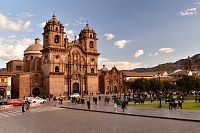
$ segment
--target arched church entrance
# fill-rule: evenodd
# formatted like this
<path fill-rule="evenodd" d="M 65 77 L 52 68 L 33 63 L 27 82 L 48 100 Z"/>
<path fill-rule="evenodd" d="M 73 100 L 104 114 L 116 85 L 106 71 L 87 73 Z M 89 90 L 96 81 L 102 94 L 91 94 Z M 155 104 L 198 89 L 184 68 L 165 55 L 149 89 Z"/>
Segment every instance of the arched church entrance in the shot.
<path fill-rule="evenodd" d="M 6 90 L 4 88 L 0 88 L 0 98 L 5 98 L 5 94 Z"/>
<path fill-rule="evenodd" d="M 34 89 L 33 87 L 32 94 L 34 97 L 39 96 L 40 96 L 40 92 L 39 88 L 35 87 Z"/>
<path fill-rule="evenodd" d="M 73 93 L 79 93 L 79 84 L 78 83 L 74 83 L 73 86 Z"/>
<path fill-rule="evenodd" d="M 114 86 L 114 88 L 113 92 L 116 93 L 117 93 L 117 86 Z"/>

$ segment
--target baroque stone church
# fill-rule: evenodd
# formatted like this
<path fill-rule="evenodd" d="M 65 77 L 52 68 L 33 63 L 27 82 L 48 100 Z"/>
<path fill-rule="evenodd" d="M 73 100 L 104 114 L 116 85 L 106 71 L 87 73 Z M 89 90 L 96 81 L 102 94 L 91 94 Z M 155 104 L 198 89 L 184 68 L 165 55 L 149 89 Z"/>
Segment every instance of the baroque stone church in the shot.
<path fill-rule="evenodd" d="M 29 46 L 24 52 L 24 56 L 23 60 L 12 60 L 7 63 L 7 71 L 13 73 L 14 75 L 12 78 L 12 89 L 11 93 L 13 98 L 23 98 L 24 96 L 39 95 L 43 95 L 47 96 L 52 95 L 56 95 L 56 96 L 75 93 L 83 94 L 94 93 L 94 94 L 99 93 L 98 62 L 98 58 L 99 54 L 97 48 L 97 35 L 94 29 L 91 28 L 88 24 L 80 31 L 79 38 L 69 42 L 66 34 L 65 37 L 64 27 L 62 23 L 58 20 L 54 14 L 51 19 L 46 23 L 44 27 L 43 38 L 43 45 L 41 45 L 39 38 L 36 38 L 34 44 Z"/>

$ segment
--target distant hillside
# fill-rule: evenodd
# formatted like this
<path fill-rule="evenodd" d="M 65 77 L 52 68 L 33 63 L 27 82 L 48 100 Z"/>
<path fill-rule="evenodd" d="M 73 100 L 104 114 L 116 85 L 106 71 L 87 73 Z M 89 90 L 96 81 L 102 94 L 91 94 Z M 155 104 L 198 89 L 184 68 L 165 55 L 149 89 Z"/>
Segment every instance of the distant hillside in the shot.
<path fill-rule="evenodd" d="M 141 72 L 145 72 L 160 71 L 171 71 L 179 69 L 181 69 L 185 66 L 184 65 L 186 59 L 181 59 L 173 63 L 169 63 L 161 64 L 155 67 L 149 68 L 138 68 L 130 71 Z M 200 54 L 197 54 L 192 57 L 190 58 L 198 65 L 198 69 L 200 69 Z"/>

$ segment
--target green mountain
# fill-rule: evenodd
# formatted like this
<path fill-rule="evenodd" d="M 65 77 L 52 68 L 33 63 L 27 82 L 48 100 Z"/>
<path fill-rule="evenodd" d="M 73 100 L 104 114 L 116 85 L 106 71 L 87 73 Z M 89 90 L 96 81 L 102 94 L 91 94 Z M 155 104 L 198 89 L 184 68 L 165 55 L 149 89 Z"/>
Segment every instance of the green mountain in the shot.
<path fill-rule="evenodd" d="M 181 59 L 173 63 L 168 63 L 160 64 L 157 66 L 150 68 L 137 68 L 133 70 L 130 71 L 141 72 L 146 72 L 161 71 L 173 71 L 175 70 L 184 68 L 184 66 L 186 59 Z M 197 68 L 200 69 L 200 54 L 197 54 L 191 57 L 191 59 L 197 64 Z"/>

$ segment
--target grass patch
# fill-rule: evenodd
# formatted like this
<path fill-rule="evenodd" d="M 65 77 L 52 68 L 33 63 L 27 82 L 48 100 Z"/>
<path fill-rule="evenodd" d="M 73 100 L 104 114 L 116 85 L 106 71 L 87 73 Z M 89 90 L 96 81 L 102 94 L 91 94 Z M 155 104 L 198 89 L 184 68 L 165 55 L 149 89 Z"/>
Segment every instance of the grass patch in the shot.
<path fill-rule="evenodd" d="M 200 103 L 183 103 L 182 107 L 183 105 L 183 109 L 196 110 L 200 110 Z M 141 107 L 152 108 L 159 108 L 159 104 L 129 104 L 129 106 L 134 107 L 140 107 L 143 108 Z M 169 104 L 165 103 L 162 103 L 162 108 L 169 108 Z"/>

